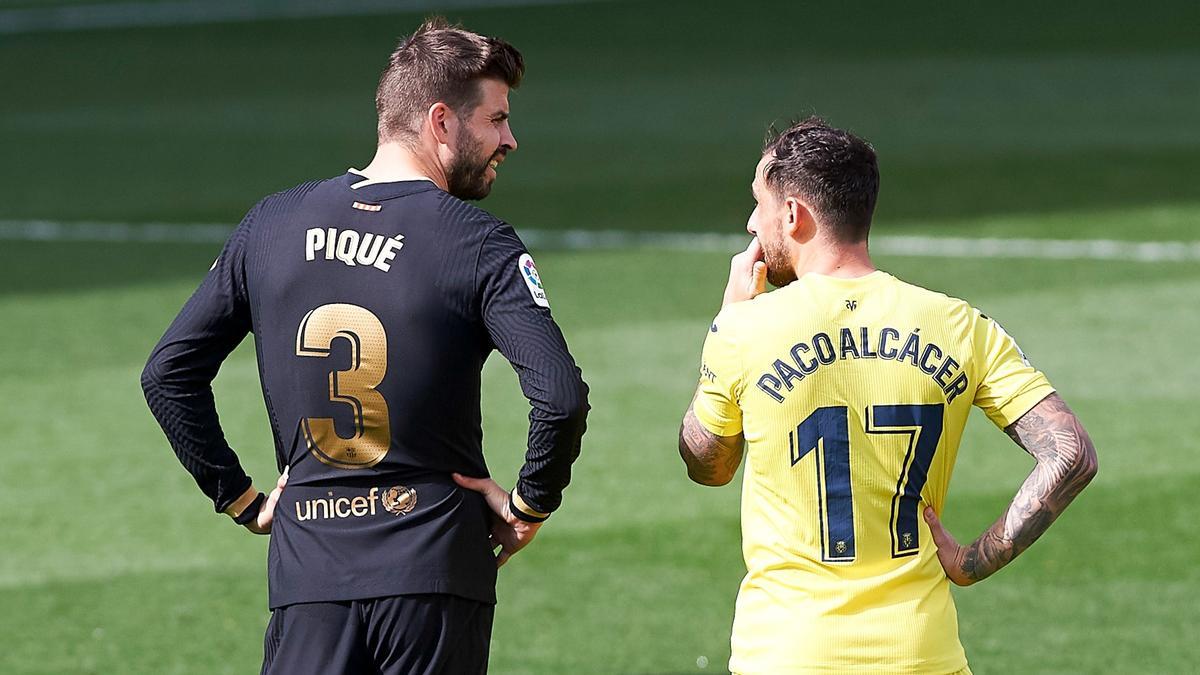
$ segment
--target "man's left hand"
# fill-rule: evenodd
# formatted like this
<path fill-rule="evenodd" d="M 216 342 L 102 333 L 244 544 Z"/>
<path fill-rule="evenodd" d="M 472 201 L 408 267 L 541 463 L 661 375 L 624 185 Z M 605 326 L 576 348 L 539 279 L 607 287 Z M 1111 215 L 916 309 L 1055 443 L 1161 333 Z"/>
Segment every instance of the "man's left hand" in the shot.
<path fill-rule="evenodd" d="M 478 492 L 483 495 L 494 516 L 491 530 L 492 548 L 501 548 L 496 557 L 497 568 L 504 565 L 511 557 L 531 542 L 542 523 L 530 523 L 519 519 L 511 513 L 509 492 L 505 490 L 490 478 L 473 478 L 454 473 L 453 478 L 458 485 L 464 488 Z"/>
<path fill-rule="evenodd" d="M 964 571 L 963 561 L 967 553 L 966 547 L 962 547 L 943 525 L 932 508 L 927 506 L 924 510 L 924 517 L 929 526 L 936 547 L 939 560 L 948 578 L 958 586 L 967 586 L 973 584 L 976 580 L 967 575 Z"/>
<path fill-rule="evenodd" d="M 263 503 L 256 518 L 245 525 L 247 529 L 256 534 L 270 534 L 272 528 L 275 508 L 288 479 L 289 467 L 285 467 L 282 475 L 278 478 L 276 486 L 267 497 Z"/>

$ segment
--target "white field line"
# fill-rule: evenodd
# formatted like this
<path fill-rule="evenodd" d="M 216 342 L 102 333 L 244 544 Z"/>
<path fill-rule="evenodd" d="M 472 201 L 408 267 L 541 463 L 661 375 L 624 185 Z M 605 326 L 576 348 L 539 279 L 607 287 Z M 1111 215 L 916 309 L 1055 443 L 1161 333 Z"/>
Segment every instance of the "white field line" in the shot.
<path fill-rule="evenodd" d="M 878 235 L 871 238 L 871 251 L 876 254 L 912 257 L 961 258 L 1006 258 L 1151 262 L 1200 262 L 1200 241 L 1174 241 L 1144 242 L 1095 239 L 1083 240 L 942 237 L 915 235 Z M 231 231 L 231 226 L 220 224 L 202 224 L 71 222 L 40 220 L 0 220 L 0 240 L 43 242 L 179 243 L 222 243 Z M 521 237 L 531 248 L 578 250 L 609 249 L 650 249 L 691 251 L 736 252 L 748 243 L 747 235 L 742 234 L 567 230 L 563 231 L 521 229 Z"/>
<path fill-rule="evenodd" d="M 224 241 L 233 230 L 229 225 L 192 223 L 186 224 L 151 223 L 138 224 L 95 222 L 62 222 L 43 220 L 0 220 L 0 240 L 50 242 L 102 242 L 129 243 L 146 242 L 179 243 L 219 243 Z"/>
<path fill-rule="evenodd" d="M 572 4 L 598 0 L 290 0 L 282 2 L 278 0 L 175 0 L 159 2 L 126 2 L 68 5 L 0 10 L 0 34 L 20 34 L 24 33 L 138 27 L 152 27 L 301 18 L 374 15 L 500 7 Z"/>

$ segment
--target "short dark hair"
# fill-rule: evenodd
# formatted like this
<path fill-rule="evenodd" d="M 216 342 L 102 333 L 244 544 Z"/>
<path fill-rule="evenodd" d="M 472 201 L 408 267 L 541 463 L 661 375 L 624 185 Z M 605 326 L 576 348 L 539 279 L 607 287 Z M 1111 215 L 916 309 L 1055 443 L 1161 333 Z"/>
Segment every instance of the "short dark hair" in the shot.
<path fill-rule="evenodd" d="M 781 132 L 771 127 L 764 142 L 763 155 L 769 158 L 764 168 L 766 185 L 780 198 L 793 195 L 805 198 L 837 240 L 844 242 L 860 242 L 867 238 L 879 190 L 879 173 L 875 151 L 869 143 L 847 131 L 831 127 L 821 118 L 813 116 L 793 124 Z"/>
<path fill-rule="evenodd" d="M 379 141 L 401 137 L 413 138 L 417 133 L 414 122 L 436 102 L 444 102 L 458 114 L 469 114 L 478 103 L 479 92 L 478 79 L 492 78 L 502 81 L 512 88 L 518 87 L 524 73 L 524 61 L 519 51 L 502 39 L 480 35 L 448 22 L 444 17 L 429 17 L 412 35 L 401 40 L 381 75 L 376 94 Z"/>

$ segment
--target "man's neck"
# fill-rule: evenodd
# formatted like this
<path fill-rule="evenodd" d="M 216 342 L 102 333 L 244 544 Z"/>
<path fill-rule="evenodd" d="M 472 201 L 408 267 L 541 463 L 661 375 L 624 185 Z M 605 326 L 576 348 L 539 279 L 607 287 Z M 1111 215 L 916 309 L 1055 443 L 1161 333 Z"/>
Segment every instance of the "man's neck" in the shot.
<path fill-rule="evenodd" d="M 379 145 L 372 161 L 359 172 L 372 182 L 392 182 L 412 180 L 429 180 L 443 190 L 447 190 L 448 183 L 444 169 L 436 158 L 436 152 L 430 152 L 420 147 L 412 147 L 399 142 L 392 141 Z"/>
<path fill-rule="evenodd" d="M 847 278 L 862 277 L 877 270 L 869 255 L 866 241 L 860 243 L 848 244 L 832 244 L 824 246 L 817 250 L 801 250 L 793 263 L 798 278 L 810 273 L 834 277 Z"/>

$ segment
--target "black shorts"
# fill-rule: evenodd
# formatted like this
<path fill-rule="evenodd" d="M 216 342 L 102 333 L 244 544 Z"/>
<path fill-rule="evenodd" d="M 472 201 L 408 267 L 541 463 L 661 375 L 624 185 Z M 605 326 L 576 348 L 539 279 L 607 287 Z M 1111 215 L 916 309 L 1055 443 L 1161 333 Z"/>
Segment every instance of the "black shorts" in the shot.
<path fill-rule="evenodd" d="M 264 642 L 263 675 L 350 674 L 406 675 L 463 674 L 486 673 L 494 609 L 493 605 L 444 594 L 415 594 L 363 600 L 292 605 L 275 609 L 268 625 Z"/>

